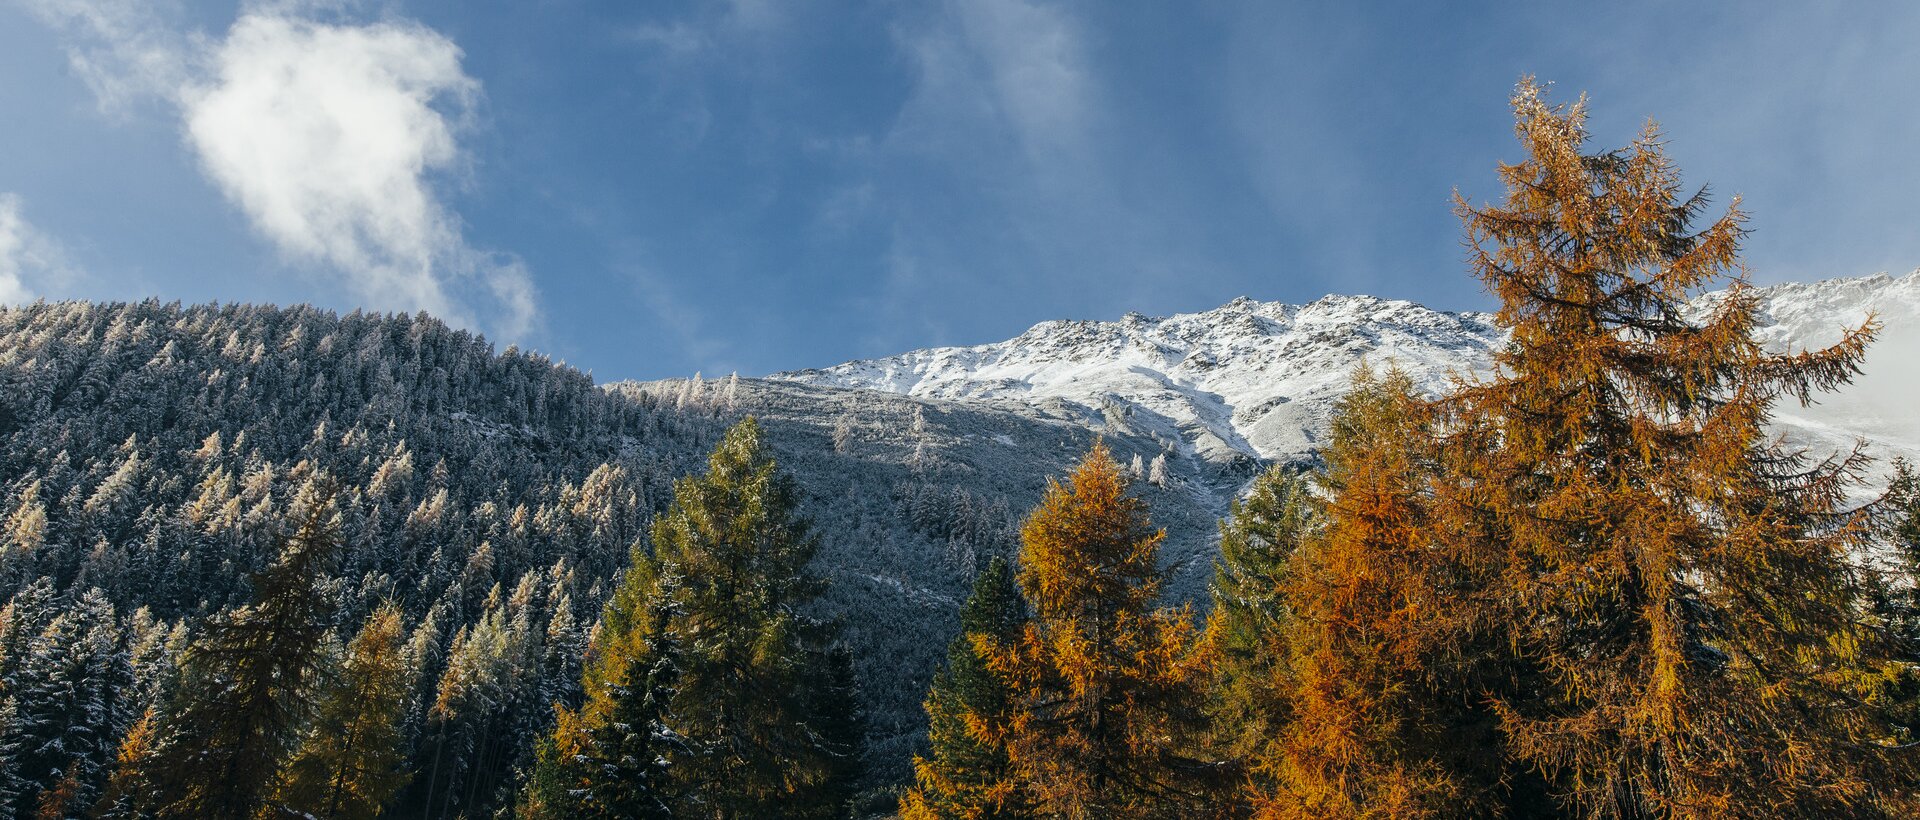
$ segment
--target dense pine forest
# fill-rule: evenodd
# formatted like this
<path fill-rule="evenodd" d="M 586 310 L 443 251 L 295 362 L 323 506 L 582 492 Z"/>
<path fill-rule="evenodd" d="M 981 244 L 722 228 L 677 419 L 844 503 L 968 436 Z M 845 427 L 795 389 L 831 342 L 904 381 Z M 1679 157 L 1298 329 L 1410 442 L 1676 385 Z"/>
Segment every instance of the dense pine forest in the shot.
<path fill-rule="evenodd" d="M 1492 205 L 1459 200 L 1473 272 L 1496 298 L 1511 338 L 1493 373 L 1427 396 L 1388 363 L 1356 373 L 1318 463 L 1274 466 L 1251 480 L 1207 547 L 1173 539 L 1206 513 L 1158 489 L 1174 481 L 1243 481 L 1247 476 L 1181 474 L 1158 443 L 1008 415 L 936 413 L 908 399 L 875 396 L 822 414 L 809 389 L 730 380 L 596 387 L 589 375 L 420 317 L 218 305 L 56 303 L 0 309 L 0 814 L 12 817 L 908 817 L 1905 817 L 1920 812 L 1920 477 L 1899 464 L 1885 493 L 1868 493 L 1862 452 L 1827 457 L 1786 449 L 1766 429 L 1771 408 L 1845 386 L 1878 330 L 1871 320 L 1828 349 L 1769 354 L 1755 341 L 1756 306 L 1739 285 L 1744 213 L 1685 190 L 1652 128 L 1625 149 L 1593 152 L 1583 104 L 1553 105 L 1526 82 L 1513 99 L 1524 160 L 1498 169 L 1507 195 Z M 1025 445 L 990 459 L 955 442 L 996 438 Z M 1733 282 L 1708 316 L 1688 313 L 1688 298 Z"/>

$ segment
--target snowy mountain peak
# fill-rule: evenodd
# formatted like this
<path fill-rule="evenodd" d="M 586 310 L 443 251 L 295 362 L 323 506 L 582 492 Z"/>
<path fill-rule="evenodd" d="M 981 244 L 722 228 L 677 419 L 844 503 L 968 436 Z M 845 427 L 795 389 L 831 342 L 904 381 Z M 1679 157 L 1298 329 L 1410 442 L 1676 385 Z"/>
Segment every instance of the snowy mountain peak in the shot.
<path fill-rule="evenodd" d="M 1395 362 L 1435 389 L 1450 371 L 1482 368 L 1488 348 L 1503 337 L 1488 315 L 1437 311 L 1411 302 L 1366 296 L 1331 295 L 1303 306 L 1241 297 L 1212 310 L 1157 318 L 1131 312 L 1118 321 L 1055 320 L 1040 323 L 1011 340 L 986 345 L 929 349 L 822 369 L 776 374 L 772 378 L 825 386 L 872 389 L 932 399 L 1035 403 L 1053 400 L 1078 407 L 1096 427 L 1157 437 L 1177 454 L 1194 454 L 1213 462 L 1236 464 L 1252 458 L 1286 460 L 1308 457 L 1316 450 L 1332 406 L 1361 361 Z"/>
<path fill-rule="evenodd" d="M 1422 389 L 1439 390 L 1451 374 L 1483 372 L 1506 335 L 1489 314 L 1439 311 L 1411 302 L 1364 295 L 1332 295 L 1301 305 L 1239 298 L 1208 311 L 1157 317 L 1131 312 L 1116 321 L 1060 320 L 1042 322 L 1011 340 L 978 346 L 936 348 L 769 377 L 820 386 L 877 390 L 922 398 L 1070 409 L 1095 429 L 1153 436 L 1177 456 L 1195 456 L 1228 473 L 1243 472 L 1252 459 L 1287 461 L 1309 458 L 1321 447 L 1334 404 L 1362 362 L 1405 369 Z M 1838 399 L 1808 408 L 1780 407 L 1778 426 L 1797 440 L 1823 449 L 1847 446 L 1857 435 L 1872 439 L 1881 455 L 1920 455 L 1920 422 L 1913 417 L 1920 393 L 1903 375 L 1920 354 L 1920 270 L 1902 277 L 1882 275 L 1762 287 L 1762 342 L 1778 350 L 1825 346 L 1875 311 L 1884 325 L 1861 379 Z M 1717 292 L 1700 297 L 1702 312 L 1723 295 Z"/>

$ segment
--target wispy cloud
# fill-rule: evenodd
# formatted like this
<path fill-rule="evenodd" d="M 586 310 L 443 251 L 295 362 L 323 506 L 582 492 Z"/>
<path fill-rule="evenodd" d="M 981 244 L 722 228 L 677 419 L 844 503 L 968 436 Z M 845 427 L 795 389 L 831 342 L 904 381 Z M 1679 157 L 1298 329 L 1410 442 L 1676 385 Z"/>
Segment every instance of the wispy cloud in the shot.
<path fill-rule="evenodd" d="M 466 167 L 460 141 L 483 87 L 462 69 L 462 52 L 449 38 L 421 25 L 403 20 L 368 23 L 321 23 L 317 12 L 341 10 L 298 3 L 249 5 L 223 36 L 183 35 L 141 4 L 124 0 L 34 0 L 32 9 L 66 36 L 70 57 L 105 106 L 123 107 L 140 94 L 161 100 L 178 110 L 190 145 L 210 180 L 245 214 L 251 226 L 289 259 L 318 271 L 337 273 L 348 291 L 372 308 L 430 311 L 450 321 L 515 339 L 531 331 L 538 318 L 534 286 L 516 257 L 473 247 L 466 241 L 459 218 L 444 202 L 437 184 Z"/>
<path fill-rule="evenodd" d="M 965 33 L 966 43 L 984 71 L 999 113 L 1036 162 L 1056 163 L 1085 140 L 1094 90 L 1088 76 L 1081 31 L 1076 22 L 1059 8 L 1022 0 L 991 0 L 961 3 L 952 7 Z"/>
<path fill-rule="evenodd" d="M 1060 8 L 1027 0 L 981 0 L 950 4 L 926 26 L 902 27 L 896 33 L 899 47 L 910 56 L 918 72 L 914 92 L 903 108 L 889 141 L 894 148 L 950 153 L 978 146 L 983 132 L 1016 142 L 1030 171 L 1048 172 L 1081 164 L 1096 92 L 1086 67 L 1079 24 Z"/>
<path fill-rule="evenodd" d="M 180 11 L 176 0 L 21 0 L 31 12 L 67 37 L 66 50 L 71 67 L 93 92 L 104 114 L 125 115 L 139 101 L 169 97 L 187 81 L 190 44 L 179 29 L 167 23 Z"/>
<path fill-rule="evenodd" d="M 953 298 L 978 301 L 988 292 L 1017 295 L 1018 302 L 988 308 L 1037 320 L 1021 308 L 1051 310 L 1066 302 L 1109 312 L 1142 304 L 1167 280 L 1166 272 L 1186 265 L 1175 247 L 1159 240 L 1167 227 L 1149 203 L 1130 196 L 1123 182 L 1142 169 L 1120 165 L 1114 95 L 1097 61 L 1088 22 L 1068 4 L 1038 0 L 973 0 L 941 4 L 936 12 L 897 24 L 894 44 L 914 68 L 914 85 L 888 132 L 876 144 L 869 161 L 882 183 L 873 205 L 893 224 L 883 266 L 888 273 L 882 301 L 895 327 L 935 324 Z M 1002 239 L 992 248 L 954 246 L 947 238 L 955 231 L 943 211 L 974 197 L 985 198 L 991 207 L 970 210 L 988 221 L 971 229 L 997 232 Z M 948 202 L 927 201 L 925 185 L 933 185 Z M 964 293 L 951 293 L 956 282 L 968 283 Z M 1086 298 L 1097 281 L 1099 296 Z"/>
<path fill-rule="evenodd" d="M 27 222 L 22 215 L 23 205 L 21 197 L 11 193 L 0 193 L 0 305 L 25 303 L 43 294 L 46 286 L 63 284 L 74 276 L 75 270 L 62 246 Z"/>

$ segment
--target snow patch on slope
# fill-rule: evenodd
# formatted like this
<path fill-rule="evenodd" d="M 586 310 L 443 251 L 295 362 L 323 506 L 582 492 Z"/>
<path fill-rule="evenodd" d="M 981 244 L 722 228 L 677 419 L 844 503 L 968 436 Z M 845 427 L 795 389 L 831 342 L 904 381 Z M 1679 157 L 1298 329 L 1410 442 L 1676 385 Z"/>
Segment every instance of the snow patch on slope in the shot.
<path fill-rule="evenodd" d="M 1818 453 L 1841 451 L 1863 438 L 1869 443 L 1868 452 L 1883 462 L 1897 456 L 1920 462 L 1920 274 L 1920 269 L 1901 277 L 1882 275 L 1777 285 L 1759 289 L 1766 325 L 1758 335 L 1770 351 L 1785 352 L 1825 347 L 1839 340 L 1846 330 L 1860 326 L 1871 314 L 1882 326 L 1854 382 L 1838 392 L 1818 397 L 1816 403 L 1806 408 L 1791 400 L 1776 405 L 1775 426 L 1792 441 Z"/>

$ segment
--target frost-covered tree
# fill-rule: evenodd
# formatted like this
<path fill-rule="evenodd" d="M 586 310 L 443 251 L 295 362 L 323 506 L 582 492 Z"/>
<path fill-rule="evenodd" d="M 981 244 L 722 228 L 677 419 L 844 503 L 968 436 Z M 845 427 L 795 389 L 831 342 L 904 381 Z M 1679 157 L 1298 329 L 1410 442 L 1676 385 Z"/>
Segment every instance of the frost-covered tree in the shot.
<path fill-rule="evenodd" d="M 122 634 L 111 605 L 97 588 L 68 603 L 59 604 L 59 611 L 25 643 L 17 657 L 6 658 L 4 686 L 0 686 L 0 802 L 0 810 L 12 816 L 31 816 L 51 797 L 62 813 L 85 811 L 109 774 L 120 737 L 132 721 L 129 707 L 133 681 Z"/>
<path fill-rule="evenodd" d="M 1167 486 L 1169 479 L 1167 463 L 1167 453 L 1163 451 L 1155 455 L 1149 466 L 1146 477 L 1148 483 L 1157 487 L 1163 487 Z"/>

